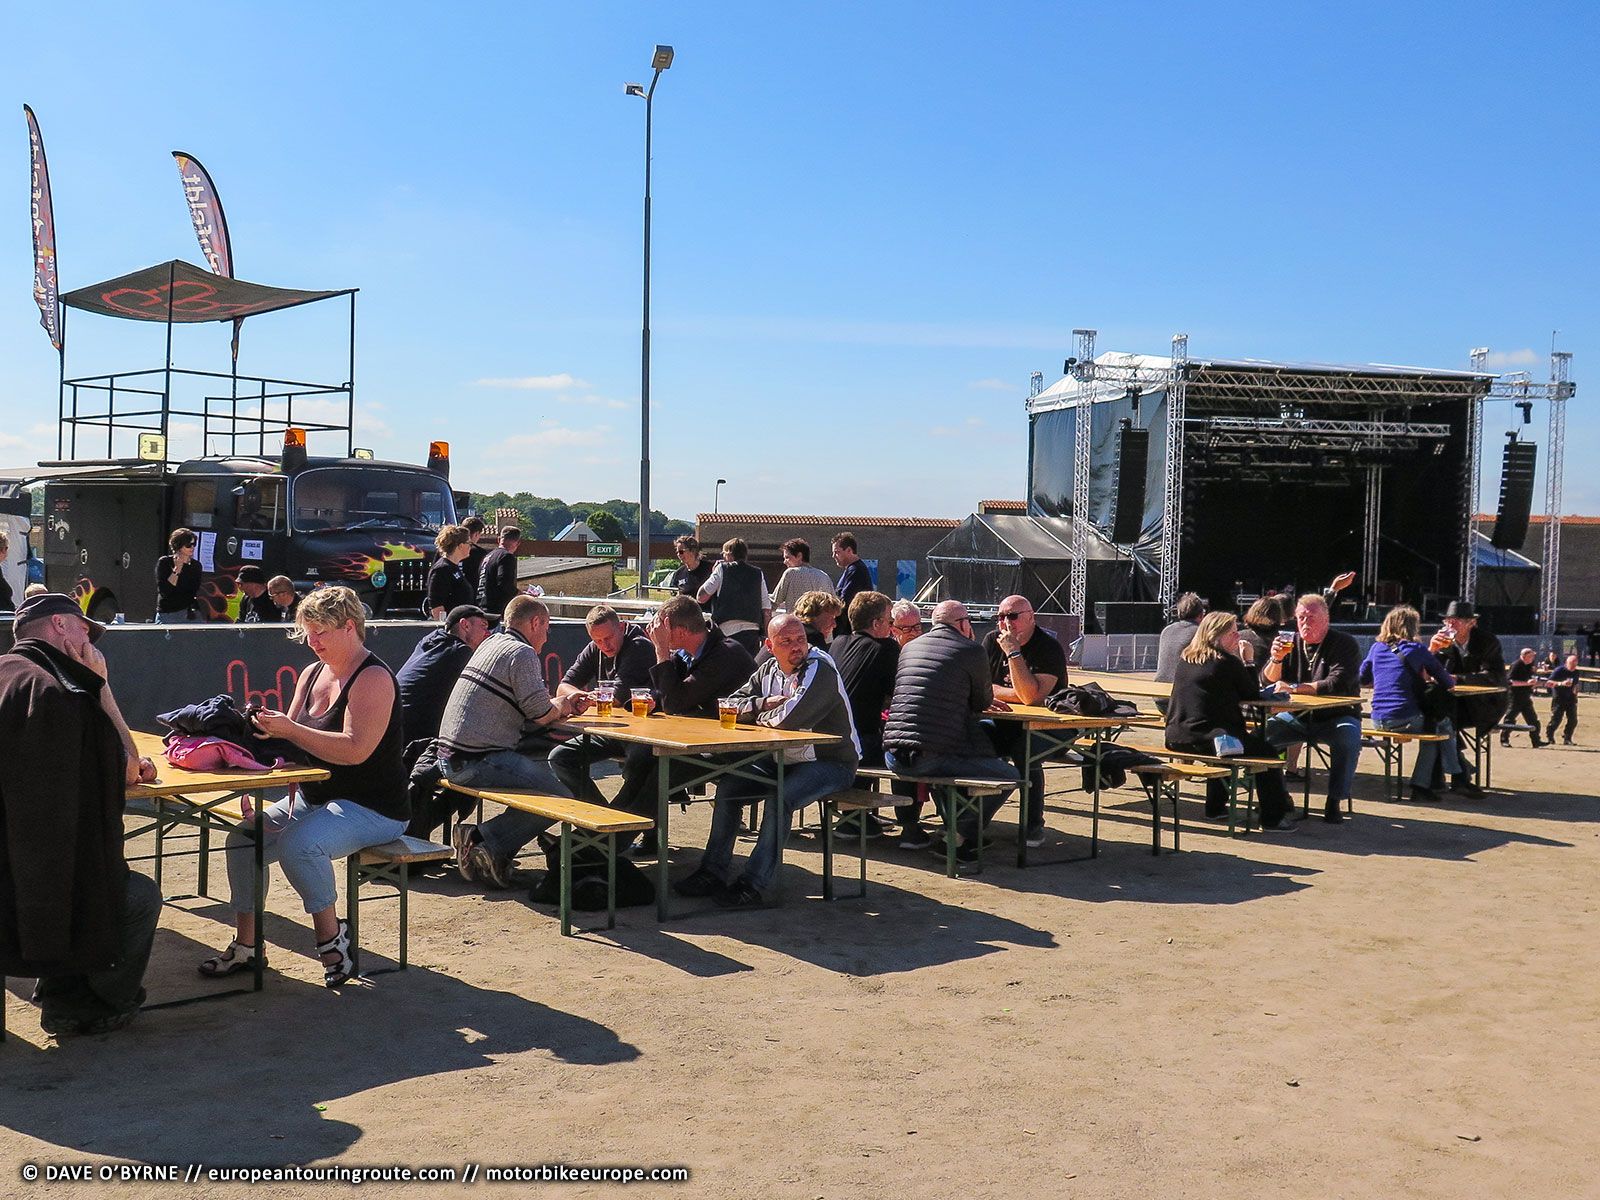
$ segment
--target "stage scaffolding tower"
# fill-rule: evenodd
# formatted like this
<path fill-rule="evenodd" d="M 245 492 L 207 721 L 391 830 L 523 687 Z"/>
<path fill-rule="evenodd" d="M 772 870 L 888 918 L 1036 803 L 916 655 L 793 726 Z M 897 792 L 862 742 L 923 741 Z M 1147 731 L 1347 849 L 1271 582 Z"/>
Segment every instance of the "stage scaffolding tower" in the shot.
<path fill-rule="evenodd" d="M 1561 512 L 1563 496 L 1566 417 L 1566 402 L 1574 391 L 1569 379 L 1571 352 L 1552 351 L 1550 359 L 1549 414 L 1546 477 L 1546 522 L 1541 567 L 1540 646 L 1553 648 L 1557 614 L 1561 540 Z"/>
<path fill-rule="evenodd" d="M 1158 598 L 1164 609 L 1169 612 L 1176 601 L 1182 536 L 1183 476 L 1188 338 L 1184 332 L 1172 337 L 1171 381 L 1168 388 L 1161 554 Z"/>
<path fill-rule="evenodd" d="M 1473 401 L 1469 415 L 1468 436 L 1467 535 L 1465 551 L 1462 558 L 1460 592 L 1463 599 L 1473 603 L 1476 599 L 1477 563 L 1476 545 L 1478 528 L 1478 513 L 1481 472 L 1483 411 L 1484 401 L 1481 397 Z M 1487 372 L 1488 347 L 1476 347 L 1470 351 L 1471 369 L 1475 372 Z"/>
<path fill-rule="evenodd" d="M 1094 397 L 1095 363 L 1094 359 L 1096 330 L 1075 328 L 1076 358 L 1072 371 L 1079 383 L 1075 417 L 1072 519 L 1072 556 L 1069 581 L 1069 611 L 1079 615 L 1084 630 L 1090 626 L 1087 610 L 1087 559 L 1089 540 L 1089 510 L 1092 403 Z"/>

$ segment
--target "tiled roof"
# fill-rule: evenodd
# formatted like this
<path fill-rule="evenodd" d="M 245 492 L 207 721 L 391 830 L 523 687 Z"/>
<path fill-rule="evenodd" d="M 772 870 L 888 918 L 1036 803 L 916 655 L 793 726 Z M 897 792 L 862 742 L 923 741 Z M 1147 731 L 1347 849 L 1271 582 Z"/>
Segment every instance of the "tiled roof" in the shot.
<path fill-rule="evenodd" d="M 857 528 L 956 528 L 961 522 L 953 519 L 910 517 L 754 514 L 718 512 L 697 514 L 697 524 L 782 525 L 801 526 L 820 525 L 833 526 L 842 531 Z"/>
<path fill-rule="evenodd" d="M 1600 526 L 1600 516 L 1585 516 L 1568 514 L 1562 517 L 1561 521 L 1562 527 L 1581 526 Z M 1533 525 L 1542 525 L 1546 523 L 1547 517 L 1542 514 L 1530 515 L 1529 522 Z M 1494 523 L 1496 519 L 1496 514 L 1478 514 L 1476 520 L 1483 523 Z"/>
<path fill-rule="evenodd" d="M 1022 500 L 987 499 L 979 501 L 979 511 L 987 513 L 1027 513 L 1027 502 Z"/>

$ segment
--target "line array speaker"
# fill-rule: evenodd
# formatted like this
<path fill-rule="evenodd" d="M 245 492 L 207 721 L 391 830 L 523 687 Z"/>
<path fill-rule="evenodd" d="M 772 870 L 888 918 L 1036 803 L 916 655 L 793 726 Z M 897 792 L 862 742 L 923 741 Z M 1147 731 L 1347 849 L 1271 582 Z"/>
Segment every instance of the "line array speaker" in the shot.
<path fill-rule="evenodd" d="M 1116 482 L 1111 538 L 1114 543 L 1127 544 L 1138 540 L 1142 528 L 1146 486 L 1146 475 L 1149 447 L 1149 430 L 1124 426 L 1119 433 Z"/>
<path fill-rule="evenodd" d="M 1533 494 L 1537 453 L 1537 445 L 1531 442 L 1509 441 L 1504 448 L 1499 504 L 1492 542 L 1493 546 L 1501 549 L 1520 550 L 1526 539 Z"/>

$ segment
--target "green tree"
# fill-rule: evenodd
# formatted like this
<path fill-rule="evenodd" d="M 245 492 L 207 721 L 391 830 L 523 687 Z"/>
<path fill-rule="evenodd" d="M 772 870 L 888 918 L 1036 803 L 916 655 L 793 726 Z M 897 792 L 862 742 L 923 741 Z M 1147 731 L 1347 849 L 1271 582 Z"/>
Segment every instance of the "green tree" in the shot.
<path fill-rule="evenodd" d="M 606 508 L 596 508 L 585 519 L 597 540 L 605 542 L 619 542 L 626 538 L 621 520 L 613 513 Z"/>

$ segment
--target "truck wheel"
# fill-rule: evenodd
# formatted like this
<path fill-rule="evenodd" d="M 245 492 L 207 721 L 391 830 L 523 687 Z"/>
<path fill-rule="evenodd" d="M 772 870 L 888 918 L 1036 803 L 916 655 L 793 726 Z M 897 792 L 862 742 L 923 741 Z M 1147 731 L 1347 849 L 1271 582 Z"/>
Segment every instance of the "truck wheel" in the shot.
<path fill-rule="evenodd" d="M 115 594 L 105 590 L 101 590 L 95 594 L 91 600 L 87 613 L 88 617 L 93 620 L 108 624 L 112 622 L 118 610 Z"/>

